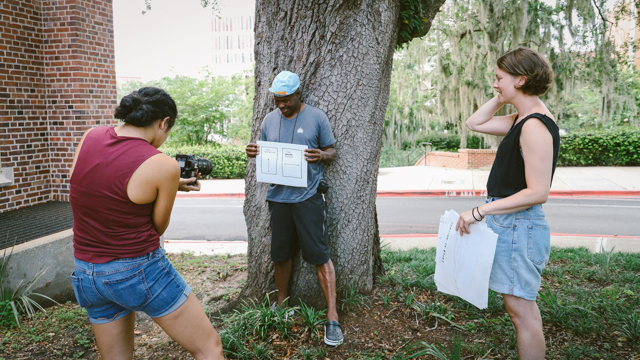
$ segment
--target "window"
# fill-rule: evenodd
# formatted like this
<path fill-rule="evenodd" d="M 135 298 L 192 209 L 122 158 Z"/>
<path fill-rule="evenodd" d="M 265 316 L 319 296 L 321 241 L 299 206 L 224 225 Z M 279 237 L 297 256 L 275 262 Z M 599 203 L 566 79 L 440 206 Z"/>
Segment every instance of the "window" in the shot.
<path fill-rule="evenodd" d="M 240 18 L 241 30 L 244 30 L 245 26 L 244 21 L 244 17 L 241 16 Z"/>
<path fill-rule="evenodd" d="M 226 31 L 229 31 L 229 18 L 225 18 Z"/>
<path fill-rule="evenodd" d="M 227 54 L 227 63 L 229 63 L 229 54 Z"/>
<path fill-rule="evenodd" d="M 238 45 L 237 48 L 240 49 L 241 49 L 241 44 L 240 35 L 238 35 L 237 42 L 238 40 L 237 45 Z"/>
<path fill-rule="evenodd" d="M 245 53 L 243 53 L 242 56 L 242 61 L 244 64 L 245 60 Z"/>
<path fill-rule="evenodd" d="M 253 62 L 253 53 L 250 53 L 250 62 Z"/>
<path fill-rule="evenodd" d="M 226 39 L 227 44 L 226 45 L 226 49 L 229 49 L 230 48 L 229 41 L 229 36 L 227 36 Z"/>
<path fill-rule="evenodd" d="M 214 16 L 213 21 L 213 32 L 216 32 L 217 28 L 215 27 L 217 26 L 216 23 L 216 19 Z"/>
<path fill-rule="evenodd" d="M 235 54 L 235 61 L 233 62 L 238 62 L 238 54 Z"/>

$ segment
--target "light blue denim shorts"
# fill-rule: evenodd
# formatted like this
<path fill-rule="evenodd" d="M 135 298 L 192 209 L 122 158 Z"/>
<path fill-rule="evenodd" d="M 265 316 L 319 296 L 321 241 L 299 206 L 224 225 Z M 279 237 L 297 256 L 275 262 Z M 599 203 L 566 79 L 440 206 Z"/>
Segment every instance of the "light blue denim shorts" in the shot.
<path fill-rule="evenodd" d="M 169 314 L 181 306 L 187 299 L 191 291 L 187 284 L 165 256 L 165 249 L 159 248 L 149 253 L 139 257 L 118 259 L 106 263 L 94 264 L 75 259 L 75 268 L 71 276 L 75 295 L 79 305 L 87 310 L 91 323 L 100 324 L 111 322 L 124 317 L 133 311 L 143 311 L 153 318 L 161 317 Z"/>
<path fill-rule="evenodd" d="M 496 251 L 490 277 L 489 288 L 499 293 L 511 295 L 525 299 L 535 301 L 541 284 L 541 273 L 548 261 L 550 253 L 550 231 L 541 205 L 539 204 L 518 212 L 500 215 L 486 215 L 487 224 L 498 236 Z M 486 203 L 500 199 L 498 198 L 487 198 Z"/>

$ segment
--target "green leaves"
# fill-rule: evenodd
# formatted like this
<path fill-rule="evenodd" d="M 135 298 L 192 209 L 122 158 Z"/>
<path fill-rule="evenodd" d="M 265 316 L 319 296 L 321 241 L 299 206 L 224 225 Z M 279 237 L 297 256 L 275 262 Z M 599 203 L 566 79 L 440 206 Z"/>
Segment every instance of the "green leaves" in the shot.
<path fill-rule="evenodd" d="M 640 166 L 640 128 L 623 127 L 606 130 L 601 130 L 588 133 L 583 132 L 575 133 L 562 137 L 561 141 L 558 161 L 558 165 L 565 166 Z"/>
<path fill-rule="evenodd" d="M 208 70 L 204 69 L 201 74 L 202 78 L 195 78 L 184 76 L 167 77 L 146 83 L 138 82 L 129 82 L 118 86 L 118 99 L 144 86 L 152 86 L 161 88 L 167 91 L 175 101 L 178 108 L 178 117 L 166 143 L 170 146 L 187 145 L 209 145 L 220 141 L 235 140 L 245 143 L 249 141 L 252 115 L 253 91 L 253 77 L 244 78 L 243 75 L 235 75 L 229 79 L 211 74 Z"/>
<path fill-rule="evenodd" d="M 213 165 L 211 174 L 202 179 L 235 179 L 244 178 L 248 159 L 243 146 L 223 146 L 215 144 L 203 145 L 163 146 L 159 149 L 168 156 L 175 158 L 175 154 L 190 154 L 195 156 L 209 159 Z"/>
<path fill-rule="evenodd" d="M 30 280 L 25 283 L 23 279 L 18 286 L 12 291 L 6 283 L 7 279 L 5 276 L 8 264 L 11 258 L 13 251 L 13 246 L 8 256 L 5 248 L 2 260 L 0 264 L 0 324 L 6 324 L 11 325 L 15 318 L 15 324 L 20 325 L 19 317 L 21 313 L 27 314 L 28 317 L 34 317 L 38 311 L 46 313 L 45 309 L 29 296 L 38 296 L 57 304 L 57 302 L 49 297 L 38 293 L 34 293 L 30 290 L 34 285 L 44 274 L 47 269 L 42 269 Z"/>

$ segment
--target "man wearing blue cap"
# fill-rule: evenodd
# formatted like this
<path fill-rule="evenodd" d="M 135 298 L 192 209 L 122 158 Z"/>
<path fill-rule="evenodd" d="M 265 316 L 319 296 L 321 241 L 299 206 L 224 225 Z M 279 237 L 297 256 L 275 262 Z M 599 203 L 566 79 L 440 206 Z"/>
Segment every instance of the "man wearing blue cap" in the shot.
<path fill-rule="evenodd" d="M 295 187 L 271 184 L 267 193 L 272 234 L 271 251 L 271 258 L 274 262 L 276 286 L 278 291 L 278 305 L 283 306 L 288 297 L 288 288 L 291 271 L 291 260 L 298 243 L 304 260 L 316 266 L 318 278 L 326 299 L 328 308 L 324 340 L 326 344 L 334 346 L 342 344 L 343 335 L 336 308 L 336 288 L 335 271 L 329 256 L 329 250 L 326 232 L 326 207 L 323 193 L 323 163 L 331 163 L 336 157 L 335 140 L 326 114 L 321 110 L 301 102 L 300 97 L 300 80 L 297 74 L 284 70 L 276 76 L 269 91 L 274 95 L 274 101 L 277 108 L 266 116 L 262 124 L 261 140 L 306 145 L 305 158 L 308 163 L 307 187 Z M 259 144 L 249 144 L 246 149 L 247 156 L 252 157 L 259 155 Z"/>

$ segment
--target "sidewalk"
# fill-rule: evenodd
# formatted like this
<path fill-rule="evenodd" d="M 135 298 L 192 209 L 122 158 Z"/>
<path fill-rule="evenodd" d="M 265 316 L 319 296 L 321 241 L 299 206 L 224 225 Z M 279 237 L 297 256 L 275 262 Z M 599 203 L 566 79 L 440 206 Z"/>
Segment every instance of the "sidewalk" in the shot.
<path fill-rule="evenodd" d="M 490 169 L 481 169 L 471 170 L 424 166 L 380 168 L 378 178 L 378 196 L 486 196 L 486 184 Z M 555 172 L 550 197 L 574 196 L 583 196 L 640 197 L 640 167 L 558 167 Z M 552 234 L 551 241 L 552 246 L 561 247 L 586 247 L 594 252 L 620 251 L 625 252 L 640 252 L 640 234 L 636 237 L 599 237 L 591 235 Z M 168 252 L 192 251 L 196 253 L 211 254 L 230 254 L 247 253 L 247 241 L 222 242 L 165 240 L 165 246 Z M 205 197 L 244 198 L 244 179 L 235 180 L 203 180 L 201 192 L 183 193 L 178 194 L 179 198 Z M 412 234 L 381 236 L 383 244 L 396 249 L 427 248 L 436 246 L 436 234 L 427 234 L 416 236 Z"/>
<path fill-rule="evenodd" d="M 378 196 L 486 196 L 486 185 L 490 169 L 477 169 L 473 170 L 423 166 L 380 168 L 378 178 Z M 558 167 L 555 173 L 550 196 L 640 196 L 640 167 Z M 230 180 L 201 180 L 202 188 L 200 192 L 180 193 L 177 197 L 244 197 L 244 179 L 232 179 Z"/>
<path fill-rule="evenodd" d="M 560 248 L 585 247 L 594 253 L 619 252 L 636 253 L 640 252 L 640 237 L 614 237 L 616 238 L 583 236 L 551 235 L 551 246 Z M 165 250 L 170 253 L 192 252 L 198 255 L 246 254 L 248 246 L 247 241 L 221 241 L 189 240 L 185 241 L 177 240 L 164 240 L 164 246 Z M 437 234 L 424 234 L 424 236 L 405 237 L 399 236 L 389 236 L 381 235 L 382 247 L 386 246 L 390 249 L 399 250 L 408 250 L 413 248 L 426 249 L 437 246 Z"/>

